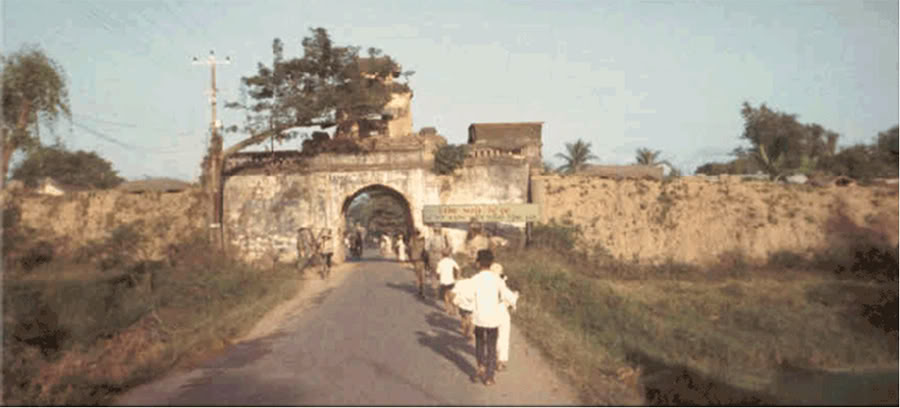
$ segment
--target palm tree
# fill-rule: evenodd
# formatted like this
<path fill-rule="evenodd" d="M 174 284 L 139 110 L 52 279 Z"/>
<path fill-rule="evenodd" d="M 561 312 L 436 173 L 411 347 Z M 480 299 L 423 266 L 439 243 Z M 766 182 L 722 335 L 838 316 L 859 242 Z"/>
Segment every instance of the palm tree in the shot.
<path fill-rule="evenodd" d="M 650 166 L 663 163 L 664 162 L 658 161 L 661 151 L 654 151 L 650 149 L 646 148 L 639 148 L 636 152 L 636 160 L 637 164 L 644 165 L 650 165 Z"/>
<path fill-rule="evenodd" d="M 568 154 L 558 153 L 555 156 L 564 160 L 565 164 L 559 167 L 558 171 L 567 173 L 571 173 L 583 169 L 589 160 L 596 160 L 598 157 L 594 155 L 590 152 L 591 143 L 587 143 L 580 139 L 579 139 L 574 143 L 566 143 L 565 146 Z"/>

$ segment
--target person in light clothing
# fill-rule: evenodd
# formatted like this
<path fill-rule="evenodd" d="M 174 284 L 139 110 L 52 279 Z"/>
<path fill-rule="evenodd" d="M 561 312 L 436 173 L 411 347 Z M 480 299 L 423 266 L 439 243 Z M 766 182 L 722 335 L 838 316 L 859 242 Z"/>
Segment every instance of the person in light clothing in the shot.
<path fill-rule="evenodd" d="M 389 259 L 393 257 L 393 244 L 391 236 L 387 234 L 382 236 L 382 243 L 381 247 L 382 251 L 382 256 Z"/>
<path fill-rule="evenodd" d="M 432 234 L 427 242 L 426 249 L 427 251 L 428 277 L 435 291 L 437 291 L 439 283 L 439 277 L 437 273 L 437 265 L 442 258 L 444 249 L 451 249 L 446 236 L 444 234 L 440 225 L 439 225 L 432 228 Z"/>
<path fill-rule="evenodd" d="M 493 253 L 488 249 L 484 249 L 477 252 L 476 262 L 481 271 L 471 278 L 475 288 L 475 298 L 473 316 L 473 322 L 475 326 L 477 371 L 471 378 L 474 382 L 480 379 L 487 387 L 494 384 L 494 373 L 497 360 L 497 350 L 498 330 L 502 321 L 504 305 L 501 300 L 512 299 L 514 296 L 505 283 L 498 275 L 489 270 L 494 261 Z"/>
<path fill-rule="evenodd" d="M 509 350 L 511 326 L 510 308 L 515 311 L 517 301 L 519 296 L 518 292 L 511 291 L 511 296 L 502 299 L 503 304 L 501 321 L 498 330 L 497 359 L 497 371 L 504 371 L 509 360 Z M 507 278 L 504 273 L 502 265 L 495 263 L 491 267 L 491 271 L 499 276 L 505 283 Z"/>
<path fill-rule="evenodd" d="M 456 315 L 455 310 L 451 301 L 451 292 L 454 287 L 455 281 L 459 276 L 460 268 L 456 261 L 450 256 L 451 252 L 449 248 L 444 248 L 442 252 L 443 257 L 437 264 L 436 268 L 440 286 L 439 297 L 444 300 L 445 312 L 451 315 Z"/>
<path fill-rule="evenodd" d="M 423 254 L 425 251 L 425 240 L 418 228 L 410 240 L 409 249 L 409 260 L 413 266 L 413 270 L 415 274 L 420 298 L 424 298 L 425 267 Z"/>
<path fill-rule="evenodd" d="M 397 238 L 396 247 L 397 255 L 397 259 L 399 262 L 406 263 L 408 260 L 408 254 L 407 247 L 406 243 L 402 234 Z"/>
<path fill-rule="evenodd" d="M 471 279 L 463 279 L 455 281 L 450 295 L 451 301 L 457 306 L 461 322 L 461 334 L 471 342 L 475 341 L 474 332 L 474 325 L 472 321 L 472 315 L 474 308 L 475 288 Z"/>

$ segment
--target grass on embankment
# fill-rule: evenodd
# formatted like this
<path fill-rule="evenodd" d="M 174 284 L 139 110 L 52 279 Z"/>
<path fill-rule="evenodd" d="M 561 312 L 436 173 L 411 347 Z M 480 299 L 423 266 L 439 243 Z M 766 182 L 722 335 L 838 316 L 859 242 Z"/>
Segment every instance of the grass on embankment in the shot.
<path fill-rule="evenodd" d="M 26 271 L 13 262 L 14 269 L 4 274 L 3 291 L 3 402 L 8 405 L 106 405 L 122 391 L 158 376 L 175 367 L 191 365 L 201 358 L 221 350 L 232 339 L 246 332 L 269 309 L 294 295 L 302 284 L 298 272 L 291 266 L 261 270 L 227 259 L 200 240 L 179 245 L 169 262 L 135 261 L 128 252 L 118 252 L 121 242 L 100 242 L 77 257 L 46 260 Z"/>
<path fill-rule="evenodd" d="M 727 268 L 707 270 L 672 264 L 659 267 L 640 267 L 612 261 L 594 262 L 573 251 L 533 249 L 502 253 L 497 258 L 510 276 L 511 285 L 523 294 L 513 319 L 533 344 L 537 344 L 578 389 L 584 403 L 592 405 L 632 405 L 813 404 L 864 405 L 897 403 L 898 336 L 896 311 L 897 281 L 839 279 L 831 274 L 773 268 Z"/>

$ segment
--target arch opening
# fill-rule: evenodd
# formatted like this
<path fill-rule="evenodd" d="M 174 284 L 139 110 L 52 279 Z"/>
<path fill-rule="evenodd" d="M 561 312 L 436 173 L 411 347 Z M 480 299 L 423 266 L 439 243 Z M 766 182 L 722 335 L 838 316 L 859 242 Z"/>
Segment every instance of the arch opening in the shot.
<path fill-rule="evenodd" d="M 342 207 L 342 217 L 344 224 L 344 229 L 347 233 L 346 241 L 349 248 L 353 248 L 353 240 L 356 239 L 355 234 L 359 233 L 362 244 L 362 248 L 366 254 L 387 257 L 385 253 L 379 252 L 380 244 L 386 235 L 390 237 L 392 242 L 396 241 L 401 235 L 407 245 L 410 236 L 415 230 L 410 203 L 403 194 L 393 188 L 375 183 L 358 190 L 344 200 Z M 348 260 L 358 259 L 362 255 L 351 250 L 347 255 Z"/>

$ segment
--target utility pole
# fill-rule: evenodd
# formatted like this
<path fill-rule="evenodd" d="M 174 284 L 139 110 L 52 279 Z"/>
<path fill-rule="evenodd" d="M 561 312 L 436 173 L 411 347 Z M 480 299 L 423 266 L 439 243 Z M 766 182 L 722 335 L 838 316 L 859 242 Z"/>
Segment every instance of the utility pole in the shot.
<path fill-rule="evenodd" d="M 219 124 L 217 118 L 217 102 L 216 69 L 217 65 L 226 65 L 231 63 L 230 57 L 226 57 L 224 61 L 217 60 L 213 51 L 211 51 L 205 62 L 194 56 L 192 65 L 209 65 L 211 70 L 211 79 L 210 102 L 211 106 L 210 141 L 206 159 L 203 164 L 202 184 L 212 204 L 209 209 L 209 233 L 211 241 L 220 249 L 224 249 L 224 233 L 221 220 L 222 210 L 222 182 L 223 160 L 222 156 L 223 138 L 218 132 Z"/>

